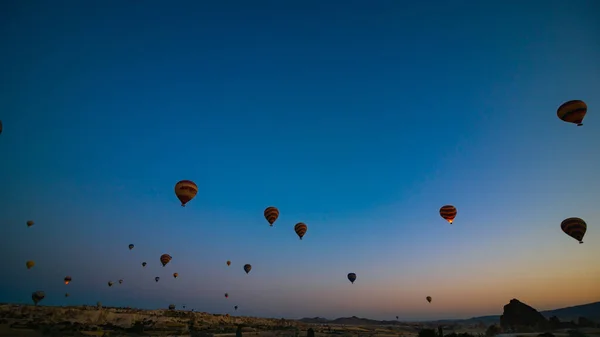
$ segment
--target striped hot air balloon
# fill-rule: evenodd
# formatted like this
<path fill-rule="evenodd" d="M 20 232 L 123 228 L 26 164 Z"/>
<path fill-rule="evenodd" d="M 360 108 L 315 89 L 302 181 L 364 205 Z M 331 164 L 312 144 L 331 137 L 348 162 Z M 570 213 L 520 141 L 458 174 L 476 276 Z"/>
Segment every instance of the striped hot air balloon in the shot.
<path fill-rule="evenodd" d="M 273 226 L 274 223 L 277 219 L 279 215 L 279 211 L 276 207 L 270 206 L 271 207 L 267 207 L 264 211 L 264 216 L 271 226 Z"/>
<path fill-rule="evenodd" d="M 580 244 L 584 242 L 582 240 L 585 234 L 587 229 L 587 225 L 585 221 L 579 218 L 575 217 L 564 219 L 561 224 L 561 228 L 564 233 L 577 240 Z"/>
<path fill-rule="evenodd" d="M 180 180 L 175 186 L 175 193 L 177 197 L 180 200 L 182 208 L 197 195 L 198 189 L 197 185 L 193 181 L 187 180 Z"/>
<path fill-rule="evenodd" d="M 557 110 L 557 114 L 558 118 L 565 122 L 578 124 L 576 126 L 581 126 L 587 112 L 587 107 L 586 103 L 580 100 L 572 100 L 562 104 Z"/>
<path fill-rule="evenodd" d="M 295 225 L 294 230 L 299 237 L 301 241 L 303 237 L 306 233 L 307 231 L 307 225 L 301 222 Z"/>
<path fill-rule="evenodd" d="M 164 254 L 160 256 L 160 261 L 163 267 L 167 265 L 172 259 L 172 257 L 168 254 Z"/>
<path fill-rule="evenodd" d="M 439 212 L 442 218 L 443 218 L 451 224 L 452 224 L 457 214 L 457 210 L 454 206 L 450 205 L 445 205 L 441 207 Z"/>
<path fill-rule="evenodd" d="M 355 273 L 349 273 L 347 276 L 348 280 L 353 284 L 355 281 L 357 277 Z"/>
<path fill-rule="evenodd" d="M 173 277 L 176 278 L 178 277 L 178 273 L 173 273 Z"/>
<path fill-rule="evenodd" d="M 248 274 L 251 271 L 252 267 L 250 264 L 245 264 L 243 267 L 244 271 Z"/>
<path fill-rule="evenodd" d="M 66 276 L 64 279 L 64 284 L 67 285 L 71 282 L 72 278 L 70 276 Z"/>

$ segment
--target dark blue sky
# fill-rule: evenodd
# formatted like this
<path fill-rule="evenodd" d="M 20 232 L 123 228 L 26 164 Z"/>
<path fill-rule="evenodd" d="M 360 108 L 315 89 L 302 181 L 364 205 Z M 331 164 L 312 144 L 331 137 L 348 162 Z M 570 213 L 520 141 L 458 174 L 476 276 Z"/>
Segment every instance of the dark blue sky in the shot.
<path fill-rule="evenodd" d="M 45 304 L 96 303 L 165 308 L 170 302 L 208 312 L 229 312 L 239 304 L 239 314 L 269 316 L 357 316 L 412 319 L 457 317 L 498 312 L 514 296 L 540 309 L 600 300 L 597 284 L 600 269 L 591 256 L 599 256 L 598 239 L 600 165 L 600 1 L 257 1 L 5 1 L 0 4 L 0 27 L 4 47 L 0 56 L 0 118 L 5 126 L 0 138 L 0 252 L 5 259 L 0 283 L 0 301 L 28 302 L 32 290 L 46 290 Z M 570 99 L 583 99 L 590 108 L 582 128 L 559 121 L 555 108 Z M 583 246 L 560 232 L 560 221 L 569 216 L 583 217 L 590 227 Z M 196 181 L 200 194 L 182 209 L 172 190 L 181 178 Z M 459 213 L 454 225 L 447 225 L 437 212 L 443 204 L 455 204 Z M 262 217 L 264 207 L 276 205 L 282 214 L 272 229 Z M 562 294 L 565 280 L 572 274 L 581 275 L 576 293 Z M 298 221 L 308 224 L 308 232 L 301 242 L 292 230 Z M 174 260 L 164 269 L 157 264 L 160 254 L 170 253 Z M 345 277 L 348 272 L 357 272 L 358 280 L 352 286 Z M 108 288 L 105 283 L 123 278 L 125 284 Z M 246 262 L 254 266 L 249 276 L 241 268 Z M 74 279 L 67 287 L 60 282 L 66 274 Z M 38 264 L 30 271 L 24 265 L 30 258 Z M 29 218 L 37 222 L 31 229 L 24 225 Z"/>

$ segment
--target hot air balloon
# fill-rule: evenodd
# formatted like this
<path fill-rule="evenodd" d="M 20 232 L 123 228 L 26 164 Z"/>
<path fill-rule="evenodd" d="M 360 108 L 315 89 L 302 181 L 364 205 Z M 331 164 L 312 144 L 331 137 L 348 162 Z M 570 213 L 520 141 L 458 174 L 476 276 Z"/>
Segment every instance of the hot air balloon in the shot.
<path fill-rule="evenodd" d="M 228 298 L 229 294 L 228 296 L 228 293 L 226 293 L 224 294 L 225 298 Z"/>
<path fill-rule="evenodd" d="M 348 280 L 353 284 L 355 281 L 357 277 L 355 273 L 349 273 L 347 276 Z"/>
<path fill-rule="evenodd" d="M 197 185 L 193 181 L 187 180 L 180 180 L 175 186 L 175 193 L 177 197 L 180 201 L 182 207 L 186 207 L 184 206 L 195 197 L 198 191 Z"/>
<path fill-rule="evenodd" d="M 37 292 L 33 292 L 31 297 L 34 303 L 34 305 L 36 305 L 42 300 L 45 298 L 45 293 L 42 291 L 35 291 Z"/>
<path fill-rule="evenodd" d="M 34 221 L 30 220 L 28 221 L 26 222 L 28 223 L 26 223 L 28 227 L 30 227 L 34 225 Z"/>
<path fill-rule="evenodd" d="M 2 133 L 3 125 L 2 126 L 2 122 L 0 119 L 0 135 Z"/>
<path fill-rule="evenodd" d="M 168 308 L 170 309 L 168 310 L 175 310 L 176 306 L 174 304 L 170 304 Z"/>
<path fill-rule="evenodd" d="M 303 237 L 306 233 L 307 231 L 307 225 L 301 222 L 295 225 L 294 230 L 299 237 L 301 241 Z"/>
<path fill-rule="evenodd" d="M 112 287 L 113 283 L 112 281 L 109 281 L 108 284 L 109 287 Z"/>
<path fill-rule="evenodd" d="M 557 114 L 558 118 L 565 122 L 577 124 L 577 126 L 581 126 L 587 112 L 587 107 L 586 103 L 580 100 L 572 100 L 562 104 L 557 110 Z"/>
<path fill-rule="evenodd" d="M 228 267 L 229 266 L 231 265 L 231 261 L 228 260 L 226 263 Z"/>
<path fill-rule="evenodd" d="M 123 279 L 119 279 L 118 282 L 120 284 L 124 283 L 123 282 Z"/>
<path fill-rule="evenodd" d="M 178 273 L 173 273 L 173 277 L 176 278 L 178 277 Z"/>
<path fill-rule="evenodd" d="M 399 318 L 399 316 L 396 316 L 396 320 L 400 319 Z"/>
<path fill-rule="evenodd" d="M 252 267 L 250 264 L 245 264 L 243 268 L 244 270 L 247 274 L 251 271 Z"/>
<path fill-rule="evenodd" d="M 181 306 L 183 307 L 184 310 L 186 307 L 186 305 Z"/>
<path fill-rule="evenodd" d="M 130 249 L 128 250 L 132 250 L 134 248 L 134 244 L 129 244 L 128 248 Z"/>
<path fill-rule="evenodd" d="M 35 266 L 35 262 L 31 260 L 27 261 L 26 260 L 26 265 L 27 269 L 30 269 Z"/>
<path fill-rule="evenodd" d="M 432 300 L 432 297 L 431 296 L 427 296 L 426 299 L 430 304 Z"/>
<path fill-rule="evenodd" d="M 158 282 L 160 278 L 161 277 L 155 277 L 155 282 Z"/>
<path fill-rule="evenodd" d="M 234 305 L 234 310 L 237 310 L 238 308 L 237 304 L 235 307 Z"/>
<path fill-rule="evenodd" d="M 65 297 L 69 297 L 70 296 L 69 293 L 65 293 Z"/>
<path fill-rule="evenodd" d="M 144 267 L 148 264 L 146 262 L 142 262 L 142 266 Z"/>
<path fill-rule="evenodd" d="M 273 226 L 274 223 L 277 219 L 279 215 L 279 211 L 276 207 L 270 206 L 271 207 L 267 207 L 264 211 L 264 216 L 271 226 Z"/>
<path fill-rule="evenodd" d="M 587 229 L 587 225 L 585 221 L 579 218 L 575 217 L 564 219 L 561 224 L 561 228 L 564 233 L 577 240 L 581 245 L 583 242 L 582 240 L 585 234 Z"/>
<path fill-rule="evenodd" d="M 71 282 L 72 278 L 70 276 L 66 276 L 64 279 L 64 284 L 67 285 Z"/>
<path fill-rule="evenodd" d="M 457 210 L 454 206 L 450 205 L 446 205 L 441 207 L 439 212 L 442 218 L 446 220 L 451 224 L 452 224 L 457 214 Z"/>
<path fill-rule="evenodd" d="M 171 261 L 172 257 L 168 254 L 162 254 L 160 258 L 160 262 L 161 262 L 163 267 L 165 266 Z"/>

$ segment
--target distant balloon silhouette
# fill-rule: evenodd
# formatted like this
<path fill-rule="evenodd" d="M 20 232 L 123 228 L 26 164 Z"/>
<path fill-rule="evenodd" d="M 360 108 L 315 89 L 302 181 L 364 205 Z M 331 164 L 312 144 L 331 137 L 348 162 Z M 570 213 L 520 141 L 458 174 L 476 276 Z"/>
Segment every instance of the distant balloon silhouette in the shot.
<path fill-rule="evenodd" d="M 294 229 L 301 241 L 303 237 L 306 234 L 307 230 L 307 225 L 301 222 L 295 225 Z"/>
<path fill-rule="evenodd" d="M 193 199 L 197 195 L 198 189 L 197 185 L 193 181 L 187 180 L 180 180 L 175 186 L 175 193 L 177 197 L 180 201 L 182 207 L 185 207 L 187 203 Z"/>
<path fill-rule="evenodd" d="M 170 309 L 168 310 L 175 310 L 176 306 L 174 304 L 170 304 L 168 308 Z"/>
<path fill-rule="evenodd" d="M 432 297 L 431 296 L 427 296 L 426 299 L 430 304 L 432 300 Z"/>
<path fill-rule="evenodd" d="M 35 266 L 35 262 L 31 260 L 27 261 L 26 260 L 26 265 L 27 269 L 30 269 Z"/>
<path fill-rule="evenodd" d="M 245 264 L 243 268 L 244 270 L 247 274 L 251 271 L 252 267 L 250 264 Z"/>
<path fill-rule="evenodd" d="M 577 240 L 581 245 L 583 242 L 582 240 L 585 234 L 587 229 L 587 225 L 585 221 L 579 218 L 575 217 L 571 217 L 566 219 L 561 222 L 561 228 L 565 234 Z"/>
<path fill-rule="evenodd" d="M 349 273 L 347 276 L 348 280 L 353 284 L 357 278 L 356 274 L 354 273 Z"/>
<path fill-rule="evenodd" d="M 231 265 L 231 261 L 228 260 L 226 263 L 228 267 L 229 266 Z"/>
<path fill-rule="evenodd" d="M 264 216 L 270 225 L 271 226 L 273 226 L 274 223 L 277 219 L 279 215 L 279 211 L 276 207 L 270 206 L 264 210 Z"/>
<path fill-rule="evenodd" d="M 160 277 L 155 277 L 155 282 L 158 282 L 160 279 Z"/>
<path fill-rule="evenodd" d="M 64 279 L 64 284 L 67 285 L 71 282 L 72 278 L 70 276 L 66 276 Z"/>
<path fill-rule="evenodd" d="M 35 291 L 37 292 L 33 292 L 31 297 L 34 303 L 34 305 L 36 305 L 42 300 L 45 298 L 45 293 L 42 291 Z"/>
<path fill-rule="evenodd" d="M 130 249 L 128 250 L 132 250 L 134 248 L 134 244 L 129 244 L 128 248 Z"/>
<path fill-rule="evenodd" d="M 142 266 L 144 267 L 148 264 L 146 262 L 142 262 Z"/>
<path fill-rule="evenodd" d="M 160 261 L 163 267 L 167 265 L 172 259 L 172 257 L 168 254 L 164 254 L 160 256 Z"/>
<path fill-rule="evenodd" d="M 581 126 L 587 112 L 587 107 L 586 103 L 580 100 L 572 100 L 562 104 L 557 110 L 557 114 L 558 118 L 565 122 L 572 123 L 576 124 L 577 126 Z"/>
<path fill-rule="evenodd" d="M 112 281 L 109 281 L 108 284 L 109 287 L 112 287 L 113 283 Z"/>
<path fill-rule="evenodd" d="M 457 214 L 457 210 L 454 206 L 450 205 L 446 205 L 441 207 L 439 212 L 442 218 L 446 220 L 451 224 L 452 224 Z"/>
<path fill-rule="evenodd" d="M 30 227 L 34 225 L 35 224 L 34 221 L 30 220 L 26 222 L 27 226 Z"/>

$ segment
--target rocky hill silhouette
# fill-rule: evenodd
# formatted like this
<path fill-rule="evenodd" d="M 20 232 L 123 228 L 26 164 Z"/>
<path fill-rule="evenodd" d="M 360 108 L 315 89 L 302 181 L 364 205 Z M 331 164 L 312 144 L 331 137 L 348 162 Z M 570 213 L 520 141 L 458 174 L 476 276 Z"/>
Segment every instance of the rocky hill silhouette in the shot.
<path fill-rule="evenodd" d="M 560 321 L 578 321 L 580 316 L 597 323 L 600 323 L 600 302 L 594 302 L 592 303 L 569 307 L 549 310 L 539 312 L 544 318 L 548 319 L 553 316 L 557 317 Z M 394 320 L 376 320 L 365 318 L 354 317 L 345 317 L 333 319 L 329 319 L 320 317 L 308 318 L 303 318 L 298 320 L 305 323 L 318 324 L 335 324 L 358 325 L 388 325 L 399 324 Z M 480 324 L 488 326 L 492 324 L 500 324 L 500 319 L 501 315 L 487 315 L 485 316 L 479 316 L 466 319 L 449 319 L 428 321 L 429 323 L 448 324 L 456 324 L 469 325 Z"/>

